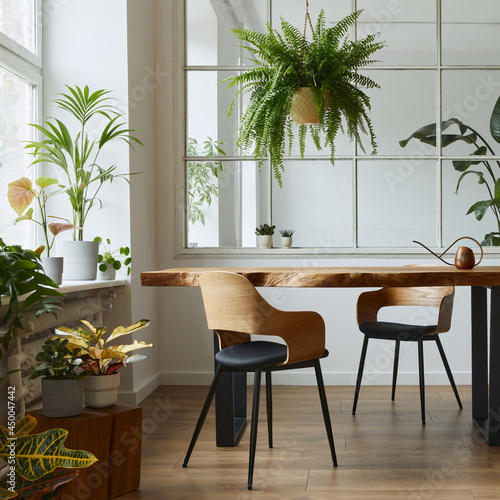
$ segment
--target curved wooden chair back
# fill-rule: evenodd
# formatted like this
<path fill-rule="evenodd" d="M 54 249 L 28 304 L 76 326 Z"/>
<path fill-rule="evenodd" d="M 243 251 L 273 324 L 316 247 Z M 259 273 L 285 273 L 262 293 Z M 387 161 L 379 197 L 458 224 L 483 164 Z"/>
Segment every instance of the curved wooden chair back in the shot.
<path fill-rule="evenodd" d="M 209 329 L 215 330 L 218 335 L 221 349 L 237 344 L 250 341 L 250 334 L 279 336 L 284 340 L 288 348 L 288 358 L 283 364 L 287 364 L 319 358 L 324 355 L 325 345 L 325 327 L 323 319 L 318 313 L 310 311 L 281 311 L 270 305 L 257 291 L 247 278 L 238 274 L 225 271 L 208 271 L 202 273 L 199 280 Z"/>
<path fill-rule="evenodd" d="M 385 287 L 381 289 L 360 294 L 357 304 L 357 319 L 358 325 L 367 321 L 377 321 L 378 312 L 381 308 L 389 306 L 422 306 L 439 308 L 437 328 L 428 334 L 442 333 L 448 331 L 451 326 L 451 321 L 454 298 L 454 286 L 427 286 L 425 287 Z"/>

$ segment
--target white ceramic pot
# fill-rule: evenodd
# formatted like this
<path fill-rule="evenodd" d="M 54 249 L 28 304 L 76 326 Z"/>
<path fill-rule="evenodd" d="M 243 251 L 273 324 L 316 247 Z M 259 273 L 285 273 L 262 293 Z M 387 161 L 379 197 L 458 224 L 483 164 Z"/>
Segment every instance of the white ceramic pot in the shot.
<path fill-rule="evenodd" d="M 287 237 L 283 236 L 282 235 L 281 240 L 282 247 L 287 249 L 291 248 L 292 244 L 292 237 Z"/>
<path fill-rule="evenodd" d="M 43 407 L 42 411 L 44 416 L 49 417 L 68 417 L 80 415 L 83 409 L 83 393 L 84 381 L 80 379 L 62 380 L 53 380 L 42 378 L 42 401 Z"/>
<path fill-rule="evenodd" d="M 61 240 L 56 242 L 56 252 L 58 256 L 64 257 L 64 261 L 63 280 L 70 280 L 74 281 L 87 280 L 95 280 L 97 273 L 97 263 L 99 246 L 99 242 L 89 241 L 67 241 Z"/>
<path fill-rule="evenodd" d="M 113 406 L 117 400 L 118 388 L 120 384 L 120 372 L 116 372 L 110 375 L 98 375 L 96 376 L 90 375 L 85 378 L 84 385 L 84 401 L 86 406 L 90 408 L 103 408 Z"/>
<path fill-rule="evenodd" d="M 63 267 L 64 257 L 50 257 L 42 256 L 41 259 L 42 265 L 44 269 L 45 274 L 50 278 L 58 285 L 62 283 Z"/>
<path fill-rule="evenodd" d="M 272 242 L 273 240 L 272 235 L 257 235 L 257 239 L 258 247 L 260 248 L 267 249 L 272 247 Z"/>
<path fill-rule="evenodd" d="M 109 264 L 106 271 L 101 271 L 98 267 L 97 272 L 97 279 L 100 280 L 115 280 L 116 278 L 116 269 L 115 269 L 110 265 Z"/>

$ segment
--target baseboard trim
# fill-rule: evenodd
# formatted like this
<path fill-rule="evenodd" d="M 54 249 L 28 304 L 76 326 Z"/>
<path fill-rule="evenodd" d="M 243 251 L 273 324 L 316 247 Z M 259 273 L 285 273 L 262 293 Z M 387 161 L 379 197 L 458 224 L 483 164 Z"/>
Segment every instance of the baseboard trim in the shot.
<path fill-rule="evenodd" d="M 118 393 L 118 404 L 129 406 L 135 406 L 143 400 L 150 394 L 158 387 L 165 384 L 161 384 L 161 378 L 160 374 L 157 374 L 141 385 L 139 389 L 135 391 L 126 391 Z"/>

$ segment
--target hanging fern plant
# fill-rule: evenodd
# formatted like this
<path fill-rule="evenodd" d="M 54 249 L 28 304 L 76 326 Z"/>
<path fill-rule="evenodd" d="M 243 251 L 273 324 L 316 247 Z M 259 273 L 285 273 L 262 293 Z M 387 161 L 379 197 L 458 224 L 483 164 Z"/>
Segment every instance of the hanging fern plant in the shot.
<path fill-rule="evenodd" d="M 228 115 L 230 115 L 238 96 L 242 93 L 250 93 L 250 100 L 239 126 L 237 144 L 244 154 L 252 150 L 260 170 L 265 161 L 270 159 L 275 177 L 279 185 L 282 186 L 283 156 L 287 150 L 290 156 L 294 137 L 293 121 L 289 111 L 296 92 L 309 86 L 318 117 L 317 124 L 299 124 L 298 137 L 301 156 L 304 157 L 306 136 L 309 131 L 317 149 L 322 150 L 320 137 L 324 136 L 324 146 L 330 148 L 330 159 L 333 165 L 335 149 L 334 141 L 339 130 L 346 133 L 351 140 L 356 140 L 365 152 L 361 139 L 361 133 L 369 135 L 372 150 L 376 153 L 376 140 L 369 114 L 371 108 L 369 98 L 362 89 L 370 89 L 379 87 L 371 78 L 358 74 L 359 69 L 375 62 L 371 56 L 384 46 L 384 42 L 376 42 L 377 33 L 356 41 L 348 40 L 348 32 L 363 11 L 355 11 L 330 28 L 326 27 L 324 11 L 320 12 L 314 29 L 307 10 L 306 0 L 306 16 L 303 32 L 281 18 L 281 34 L 268 24 L 268 31 L 264 34 L 243 28 L 231 29 L 240 40 L 248 43 L 242 47 L 252 54 L 251 59 L 255 67 L 222 81 L 229 82 L 227 88 L 240 87 L 231 104 Z M 312 32 L 312 41 L 308 41 L 305 34 L 307 20 Z"/>

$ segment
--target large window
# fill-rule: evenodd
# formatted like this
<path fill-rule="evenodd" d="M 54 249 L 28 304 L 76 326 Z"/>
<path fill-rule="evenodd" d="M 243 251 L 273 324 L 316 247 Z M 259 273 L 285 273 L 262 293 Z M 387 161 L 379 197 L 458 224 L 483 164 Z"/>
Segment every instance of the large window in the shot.
<path fill-rule="evenodd" d="M 0 0 L 0 236 L 9 244 L 21 244 L 27 247 L 34 247 L 34 225 L 25 223 L 13 225 L 16 215 L 8 203 L 7 196 L 7 184 L 23 176 L 33 177 L 35 173 L 28 167 L 31 161 L 24 148 L 24 142 L 33 139 L 33 128 L 27 124 L 38 121 L 39 95 L 41 91 L 41 54 L 40 42 L 41 36 L 37 19 L 41 18 L 38 0 Z"/>
<path fill-rule="evenodd" d="M 482 145 L 479 135 L 447 145 L 438 140 L 436 146 L 413 139 L 403 149 L 399 143 L 425 125 L 456 118 L 478 132 L 491 147 L 484 153 L 497 178 L 500 173 L 500 145 L 490 136 L 490 115 L 500 94 L 500 66 L 498 62 L 498 47 L 500 43 L 500 3 L 496 0 L 334 0 L 309 0 L 309 10 L 314 23 L 320 9 L 324 9 L 327 23 L 335 23 L 354 10 L 365 9 L 351 36 L 358 37 L 378 31 L 387 45 L 379 54 L 380 61 L 364 71 L 382 87 L 370 92 L 372 107 L 371 115 L 378 141 L 378 155 L 370 156 L 340 134 L 337 139 L 335 167 L 328 162 L 328 151 L 319 152 L 313 147 L 306 148 L 306 159 L 301 159 L 296 149 L 286 161 L 282 189 L 273 178 L 268 164 L 258 172 L 254 161 L 241 157 L 235 146 L 235 130 L 246 103 L 243 96 L 229 119 L 226 112 L 234 93 L 218 82 L 248 66 L 247 52 L 242 50 L 230 28 L 243 26 L 264 32 L 267 22 L 278 28 L 280 15 L 301 29 L 304 20 L 304 2 L 300 0 L 186 0 L 186 154 L 184 163 L 186 206 L 185 243 L 186 247 L 233 248 L 255 247 L 255 227 L 266 222 L 277 226 L 273 245 L 279 246 L 279 229 L 294 229 L 294 247 L 332 249 L 339 252 L 396 251 L 419 248 L 412 240 L 418 240 L 431 247 L 442 248 L 460 236 L 469 235 L 481 241 L 486 233 L 500 231 L 493 208 L 479 221 L 466 211 L 476 202 L 489 199 L 488 187 L 477 174 L 465 175 L 455 195 L 461 173 L 456 166 L 457 161 L 470 161 L 470 155 Z M 488 171 L 485 162 L 478 162 L 476 170 Z M 460 134 L 459 126 L 453 125 L 446 132 Z"/>

